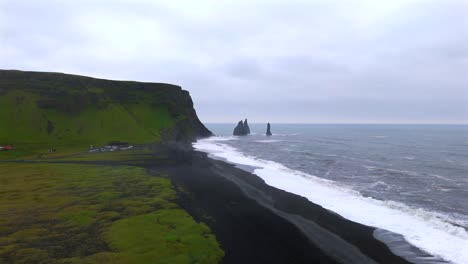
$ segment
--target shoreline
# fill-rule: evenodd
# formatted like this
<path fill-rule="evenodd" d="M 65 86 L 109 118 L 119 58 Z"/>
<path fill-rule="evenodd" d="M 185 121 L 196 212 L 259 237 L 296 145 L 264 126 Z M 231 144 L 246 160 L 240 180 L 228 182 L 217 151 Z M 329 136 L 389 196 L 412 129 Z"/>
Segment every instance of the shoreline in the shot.
<path fill-rule="evenodd" d="M 259 176 L 249 172 L 249 168 L 240 166 L 218 159 L 209 158 L 209 154 L 195 150 L 189 144 L 172 143 L 168 144 L 145 145 L 150 151 L 143 154 L 130 154 L 121 160 L 101 159 L 84 160 L 70 159 L 32 161 L 20 160 L 8 162 L 29 163 L 39 162 L 46 163 L 111 165 L 125 165 L 141 167 L 147 170 L 150 175 L 166 175 L 171 181 L 177 193 L 176 203 L 198 222 L 203 222 L 209 227 L 226 254 L 220 263 L 338 263 L 353 264 L 380 263 L 387 264 L 414 263 L 423 264 L 448 263 L 432 256 L 407 243 L 402 236 L 391 232 L 363 225 L 346 219 L 337 214 L 311 202 L 304 197 L 267 185 Z M 399 256 L 394 249 L 406 252 L 405 256 Z"/>
<path fill-rule="evenodd" d="M 309 201 L 335 213 L 353 222 L 376 228 L 374 236 L 389 246 L 393 253 L 403 257 L 413 263 L 464 263 L 466 231 L 438 218 L 436 213 L 412 208 L 404 204 L 374 197 L 380 196 L 368 196 L 340 184 L 309 173 L 314 170 L 314 165 L 310 165 L 307 170 L 301 170 L 303 161 L 296 156 L 291 158 L 292 163 L 290 164 L 275 153 L 269 158 L 268 152 L 259 151 L 257 155 L 253 146 L 253 152 L 246 148 L 247 153 L 241 152 L 243 142 L 251 142 L 229 137 L 214 137 L 209 139 L 199 141 L 193 144 L 195 149 L 208 154 L 210 158 L 221 160 L 254 174 L 264 180 L 267 185 L 304 197 Z M 287 144 L 282 143 L 281 148 L 285 148 Z M 343 171 L 344 175 L 348 175 L 349 171 Z M 225 142 L 233 139 L 232 143 Z M 302 165 L 294 167 L 300 163 Z"/>
<path fill-rule="evenodd" d="M 191 149 L 171 146 L 164 151 L 173 162 L 173 166 L 165 168 L 178 192 L 181 206 L 186 210 L 198 221 L 205 222 L 213 231 L 225 252 L 223 263 L 391 263 L 447 263 L 428 254 L 405 242 L 400 235 L 353 222 L 309 201 L 305 198 L 267 185 L 261 178 L 224 161 L 210 158 L 208 154 Z M 408 254 L 404 257 L 396 255 L 391 247 L 404 248 Z M 148 165 L 149 170 L 160 170 L 159 166 Z"/>

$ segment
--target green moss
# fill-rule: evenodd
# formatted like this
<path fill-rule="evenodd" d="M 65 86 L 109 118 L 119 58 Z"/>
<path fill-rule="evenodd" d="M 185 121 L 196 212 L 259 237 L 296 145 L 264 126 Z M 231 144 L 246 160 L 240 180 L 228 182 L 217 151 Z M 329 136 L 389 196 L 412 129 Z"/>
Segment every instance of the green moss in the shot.
<path fill-rule="evenodd" d="M 61 218 L 67 222 L 67 224 L 84 226 L 89 225 L 95 222 L 95 218 L 97 214 L 97 211 L 93 210 L 89 210 L 90 206 L 73 206 L 65 209 L 61 211 L 60 215 L 59 213 L 60 218 Z M 94 208 L 97 206 L 92 206 Z"/>
<path fill-rule="evenodd" d="M 121 214 L 117 212 L 113 211 L 104 211 L 106 212 L 102 212 L 96 217 L 97 221 L 102 221 L 106 222 L 115 220 L 121 218 Z"/>
<path fill-rule="evenodd" d="M 218 263 L 224 253 L 217 247 L 217 243 L 214 237 L 209 234 L 209 229 L 204 225 L 195 223 L 191 217 L 184 211 L 177 209 L 171 210 L 161 210 L 157 212 L 132 217 L 120 220 L 114 223 L 106 234 L 106 238 L 110 241 L 111 248 L 118 252 L 120 257 L 127 260 L 131 263 Z"/>
<path fill-rule="evenodd" d="M 1 244 L 12 242 L 26 242 L 31 240 L 32 238 L 44 235 L 47 233 L 47 229 L 41 228 L 32 228 L 30 229 L 24 229 L 16 232 L 7 237 L 2 238 L 3 241 L 1 242 L 0 243 Z"/>
<path fill-rule="evenodd" d="M 184 211 L 175 204 L 176 194 L 168 177 L 150 177 L 143 168 L 128 166 L 110 166 L 40 163 L 0 163 L 0 183 L 2 187 L 0 193 L 0 262 L 29 263 L 38 263 L 42 261 L 62 263 L 135 263 L 169 263 L 217 263 L 221 258 L 223 253 L 209 229 L 203 224 L 197 223 Z"/>
<path fill-rule="evenodd" d="M 120 192 L 103 192 L 98 194 L 97 194 L 95 198 L 100 201 L 108 201 L 113 200 L 118 198 L 121 194 Z"/>
<path fill-rule="evenodd" d="M 40 263 L 47 260 L 49 257 L 47 252 L 46 251 L 34 248 L 22 248 L 14 252 L 13 256 L 15 260 L 15 263 Z"/>
<path fill-rule="evenodd" d="M 90 264 L 103 263 L 122 264 L 129 263 L 126 259 L 122 259 L 122 258 L 118 253 L 108 252 L 101 252 L 86 257 L 78 258 L 78 257 L 59 260 L 57 263 L 68 264 Z"/>

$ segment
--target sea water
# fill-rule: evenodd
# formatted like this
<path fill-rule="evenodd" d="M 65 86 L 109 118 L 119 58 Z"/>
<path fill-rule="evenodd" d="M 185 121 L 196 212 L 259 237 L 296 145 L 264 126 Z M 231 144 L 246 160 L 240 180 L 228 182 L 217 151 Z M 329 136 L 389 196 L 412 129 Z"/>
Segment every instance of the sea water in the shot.
<path fill-rule="evenodd" d="M 267 184 L 304 197 L 353 221 L 402 234 L 407 242 L 429 253 L 454 263 L 468 264 L 468 126 L 460 125 L 310 125 L 272 124 L 273 136 L 266 137 L 266 124 L 250 124 L 252 135 L 241 137 L 232 136 L 233 124 L 207 124 L 208 128 L 217 136 L 201 140 L 194 144 L 195 148 L 232 163 L 253 166 L 255 174 L 264 179 Z"/>

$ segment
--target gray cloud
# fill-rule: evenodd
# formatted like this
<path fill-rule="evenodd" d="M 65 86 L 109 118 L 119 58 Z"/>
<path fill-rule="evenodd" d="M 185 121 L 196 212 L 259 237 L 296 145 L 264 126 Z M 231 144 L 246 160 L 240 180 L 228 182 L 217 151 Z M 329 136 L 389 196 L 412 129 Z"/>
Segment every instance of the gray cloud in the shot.
<path fill-rule="evenodd" d="M 106 78 L 175 83 L 190 91 L 195 101 L 197 110 L 203 121 L 233 122 L 246 116 L 253 122 L 367 122 L 468 123 L 468 3 L 462 0 L 330 1 L 170 1 L 130 0 L 72 1 L 47 0 L 43 1 L 0 0 L 0 68 L 45 71 L 58 71 Z"/>

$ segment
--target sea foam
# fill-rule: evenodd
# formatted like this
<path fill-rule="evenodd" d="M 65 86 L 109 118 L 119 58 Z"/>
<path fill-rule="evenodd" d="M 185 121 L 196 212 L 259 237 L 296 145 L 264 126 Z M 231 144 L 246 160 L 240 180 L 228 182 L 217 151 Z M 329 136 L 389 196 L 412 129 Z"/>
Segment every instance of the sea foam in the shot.
<path fill-rule="evenodd" d="M 284 140 L 257 140 L 254 142 L 263 143 L 270 143 L 281 142 Z"/>
<path fill-rule="evenodd" d="M 339 185 L 335 182 L 298 171 L 289 169 L 282 164 L 245 155 L 234 148 L 219 142 L 225 140 L 215 137 L 207 138 L 194 142 L 194 148 L 232 163 L 252 166 L 256 168 L 253 173 L 262 178 L 268 185 L 305 197 L 312 202 L 320 205 L 350 220 L 366 225 L 388 230 L 403 235 L 408 242 L 421 249 L 433 255 L 458 264 L 466 264 L 468 260 L 468 233 L 464 228 L 456 226 L 446 221 L 436 213 L 417 208 L 412 208 L 404 204 L 392 201 L 383 201 L 363 196 L 358 192 Z"/>

